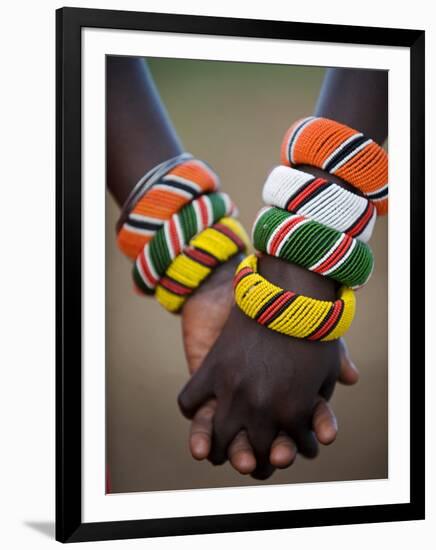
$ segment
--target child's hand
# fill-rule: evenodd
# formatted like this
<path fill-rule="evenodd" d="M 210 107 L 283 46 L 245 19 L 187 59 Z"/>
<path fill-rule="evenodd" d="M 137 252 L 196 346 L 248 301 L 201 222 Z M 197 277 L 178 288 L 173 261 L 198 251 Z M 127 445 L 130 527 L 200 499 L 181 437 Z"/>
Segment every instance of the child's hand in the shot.
<path fill-rule="evenodd" d="M 182 310 L 182 330 L 184 347 L 190 373 L 193 374 L 200 366 L 220 334 L 227 320 L 234 302 L 233 296 L 232 281 L 236 268 L 243 258 L 243 254 L 238 256 L 217 268 L 209 278 L 187 300 Z"/>
<path fill-rule="evenodd" d="M 255 323 L 234 307 L 220 336 L 202 366 L 191 379 L 179 396 L 179 403 L 183 413 L 191 419 L 199 407 L 212 397 L 216 397 L 218 402 L 214 423 L 211 452 L 209 457 L 214 464 L 221 464 L 226 460 L 228 447 L 238 433 L 245 429 L 256 456 L 258 470 L 265 469 L 269 464 L 270 449 L 274 439 L 282 430 L 294 440 L 300 453 L 311 458 L 317 454 L 317 443 L 312 431 L 312 419 L 316 407 L 322 398 L 329 399 L 340 371 L 340 344 L 336 342 L 310 342 L 289 338 L 269 330 Z"/>

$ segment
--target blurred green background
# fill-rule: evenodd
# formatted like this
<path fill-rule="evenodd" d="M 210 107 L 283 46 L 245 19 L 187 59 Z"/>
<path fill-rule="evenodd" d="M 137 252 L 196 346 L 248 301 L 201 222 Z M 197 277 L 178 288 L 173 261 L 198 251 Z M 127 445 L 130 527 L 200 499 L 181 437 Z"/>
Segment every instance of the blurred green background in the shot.
<path fill-rule="evenodd" d="M 107 278 L 106 282 L 107 388 L 107 458 L 111 479 L 112 492 L 125 492 L 285 483 L 386 478 L 388 474 L 387 397 L 387 218 L 379 219 L 371 243 L 375 257 L 375 271 L 370 283 L 357 293 L 357 316 L 346 339 L 353 358 L 361 373 L 361 381 L 354 387 L 337 386 L 332 402 L 339 424 L 338 438 L 333 445 L 321 448 L 320 456 L 311 461 L 299 457 L 292 467 L 275 473 L 268 481 L 260 482 L 236 473 L 229 465 L 214 467 L 207 462 L 195 462 L 188 452 L 189 423 L 178 413 L 176 394 L 189 377 L 183 353 L 179 318 L 169 314 L 153 300 L 139 297 L 132 291 L 131 264 L 116 248 L 114 228 L 119 210 L 107 192 L 106 239 Z M 162 98 L 186 150 L 210 163 L 221 177 L 223 187 L 240 207 L 240 218 L 249 231 L 257 209 L 262 206 L 261 191 L 266 175 L 279 161 L 280 144 L 285 131 L 296 118 L 312 114 L 325 72 L 324 68 L 155 58 L 147 60 Z"/>

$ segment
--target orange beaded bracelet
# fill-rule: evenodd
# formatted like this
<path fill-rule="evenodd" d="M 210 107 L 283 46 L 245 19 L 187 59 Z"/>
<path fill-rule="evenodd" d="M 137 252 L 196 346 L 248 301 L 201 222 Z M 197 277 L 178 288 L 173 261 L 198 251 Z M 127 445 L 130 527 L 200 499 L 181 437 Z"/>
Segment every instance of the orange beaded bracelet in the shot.
<path fill-rule="evenodd" d="M 365 196 L 373 202 L 379 215 L 387 214 L 388 208 L 388 160 L 386 152 L 371 139 L 366 137 L 361 133 L 345 125 L 329 119 L 316 117 L 308 117 L 299 120 L 292 125 L 286 133 L 282 143 L 281 152 L 281 160 L 283 164 L 290 166 L 305 164 L 314 166 L 339 177 L 361 191 Z"/>
<path fill-rule="evenodd" d="M 194 158 L 188 154 L 183 154 L 158 166 L 145 175 L 139 182 L 132 195 L 127 202 L 117 227 L 118 234 L 117 239 L 118 245 L 124 254 L 134 260 L 145 246 L 155 235 L 166 221 L 194 199 L 205 193 L 215 192 L 219 188 L 220 184 L 218 177 L 212 169 L 204 162 Z"/>

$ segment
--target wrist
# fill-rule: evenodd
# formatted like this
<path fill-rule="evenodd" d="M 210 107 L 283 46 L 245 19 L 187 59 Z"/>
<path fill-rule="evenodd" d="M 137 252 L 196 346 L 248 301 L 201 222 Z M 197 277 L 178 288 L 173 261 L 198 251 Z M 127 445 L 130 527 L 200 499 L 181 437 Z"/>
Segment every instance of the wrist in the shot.
<path fill-rule="evenodd" d="M 259 273 L 272 283 L 278 286 L 299 294 L 310 296 L 316 299 L 334 301 L 336 298 L 337 284 L 331 279 L 310 271 L 295 264 L 285 262 L 281 259 L 267 255 L 262 255 L 259 260 Z"/>

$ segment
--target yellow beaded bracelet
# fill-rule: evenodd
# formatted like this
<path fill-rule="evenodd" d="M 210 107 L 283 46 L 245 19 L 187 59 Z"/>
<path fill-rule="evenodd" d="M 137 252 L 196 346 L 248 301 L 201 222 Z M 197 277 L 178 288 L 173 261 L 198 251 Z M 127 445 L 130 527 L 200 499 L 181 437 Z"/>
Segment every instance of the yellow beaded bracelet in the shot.
<path fill-rule="evenodd" d="M 250 255 L 241 262 L 236 271 L 234 279 L 235 300 L 240 309 L 247 315 L 268 328 L 287 335 L 303 339 L 327 341 L 339 338 L 349 329 L 355 314 L 355 295 L 352 289 L 345 287 L 340 287 L 338 299 L 333 302 L 320 300 L 304 296 L 290 291 L 286 291 L 268 281 L 257 272 L 258 258 L 254 255 Z"/>
<path fill-rule="evenodd" d="M 174 313 L 180 310 L 189 296 L 210 274 L 217 266 L 227 261 L 238 253 L 246 250 L 249 245 L 249 239 L 241 224 L 236 219 L 229 217 L 223 217 L 217 223 L 201 232 L 190 240 L 189 244 L 171 263 L 167 269 L 165 274 L 160 280 L 156 290 L 155 297 L 163 307 Z"/>

